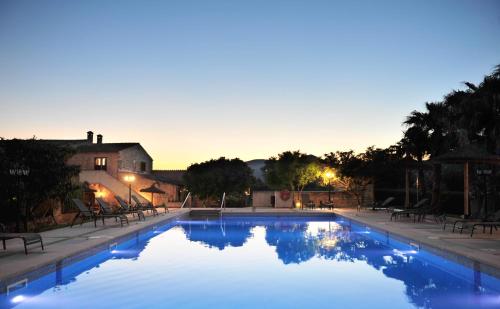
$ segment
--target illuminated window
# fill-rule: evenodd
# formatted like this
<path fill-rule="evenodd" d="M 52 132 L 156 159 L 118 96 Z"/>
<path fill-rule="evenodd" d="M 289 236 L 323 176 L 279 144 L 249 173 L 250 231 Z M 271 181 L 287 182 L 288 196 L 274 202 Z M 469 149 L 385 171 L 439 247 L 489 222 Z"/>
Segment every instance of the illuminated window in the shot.
<path fill-rule="evenodd" d="M 94 169 L 97 170 L 107 170 L 107 158 L 103 157 L 96 157 L 94 161 Z"/>

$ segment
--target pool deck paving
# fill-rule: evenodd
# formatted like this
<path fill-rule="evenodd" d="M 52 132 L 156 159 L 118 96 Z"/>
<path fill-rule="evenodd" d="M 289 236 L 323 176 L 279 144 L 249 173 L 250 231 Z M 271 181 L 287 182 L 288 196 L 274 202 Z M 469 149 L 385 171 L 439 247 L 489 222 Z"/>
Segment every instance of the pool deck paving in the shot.
<path fill-rule="evenodd" d="M 346 218 L 388 234 L 393 237 L 401 239 L 419 247 L 472 268 L 500 278 L 500 231 L 493 231 L 492 235 L 485 233 L 480 229 L 470 238 L 470 230 L 466 230 L 461 234 L 456 231 L 452 234 L 450 225 L 443 231 L 443 225 L 430 219 L 423 222 L 413 223 L 412 219 L 403 219 L 396 221 L 390 221 L 391 213 L 384 210 L 375 211 L 365 209 L 359 212 L 355 209 L 343 208 L 337 208 L 333 212 Z M 249 208 L 225 209 L 224 213 L 239 214 L 257 213 L 268 214 L 298 214 L 309 215 L 331 213 L 331 211 L 323 210 L 276 209 L 272 208 L 260 209 Z"/>
<path fill-rule="evenodd" d="M 381 231 L 388 232 L 390 235 L 397 236 L 410 240 L 421 248 L 432 252 L 486 273 L 500 278 L 500 231 L 493 231 L 493 234 L 483 233 L 481 229 L 474 233 L 473 237 L 470 236 L 470 230 L 466 230 L 461 234 L 456 231 L 453 234 L 450 226 L 443 230 L 443 225 L 430 219 L 425 222 L 415 223 L 410 219 L 406 219 L 395 221 L 390 221 L 390 213 L 385 211 L 380 211 L 364 210 L 359 212 L 354 209 L 336 209 L 335 212 L 344 217 L 353 220 Z"/>
<path fill-rule="evenodd" d="M 129 221 L 129 225 L 120 226 L 120 223 L 111 218 L 105 220 L 105 225 L 102 225 L 102 221 L 98 221 L 97 229 L 95 228 L 93 222 L 89 222 L 71 227 L 59 228 L 39 233 L 42 237 L 45 249 L 42 251 L 39 244 L 28 246 L 28 255 L 25 255 L 24 250 L 23 243 L 21 239 L 6 240 L 7 250 L 0 250 L 0 293 L 4 291 L 7 286 L 23 278 L 26 274 L 35 272 L 46 268 L 54 264 L 64 260 L 68 260 L 76 256 L 86 256 L 91 249 L 101 248 L 123 238 L 134 234 L 144 229 L 152 228 L 159 224 L 165 224 L 170 220 L 183 215 L 188 214 L 189 210 L 185 209 L 174 209 L 167 213 L 160 212 L 159 216 L 146 215 L 146 221 L 138 221 L 137 216 L 133 217 L 128 215 Z"/>
<path fill-rule="evenodd" d="M 223 210 L 222 214 L 245 215 L 259 214 L 266 215 L 296 215 L 300 216 L 338 214 L 346 218 L 373 228 L 382 232 L 388 233 L 394 237 L 401 237 L 425 249 L 500 278 L 500 232 L 494 232 L 493 235 L 483 234 L 481 230 L 471 238 L 467 232 L 461 234 L 457 232 L 453 233 L 448 229 L 443 232 L 441 224 L 431 222 L 417 223 L 408 220 L 396 221 L 389 221 L 390 213 L 383 211 L 375 211 L 365 210 L 358 212 L 354 209 L 316 210 L 261 208 L 228 208 Z M 179 217 L 188 215 L 190 211 L 196 209 L 173 209 L 168 213 L 157 216 L 147 216 L 146 221 L 138 221 L 130 216 L 130 225 L 122 227 L 112 219 L 107 219 L 104 227 L 101 221 L 96 229 L 92 222 L 74 226 L 56 229 L 40 233 L 43 239 L 45 247 L 44 252 L 37 244 L 29 247 L 29 254 L 25 255 L 21 239 L 7 240 L 7 251 L 0 250 L 0 293 L 8 285 L 18 280 L 28 273 L 32 273 L 64 260 L 71 260 L 72 257 L 86 255 L 94 249 L 108 245 L 134 234 L 142 230 L 149 229 Z"/>

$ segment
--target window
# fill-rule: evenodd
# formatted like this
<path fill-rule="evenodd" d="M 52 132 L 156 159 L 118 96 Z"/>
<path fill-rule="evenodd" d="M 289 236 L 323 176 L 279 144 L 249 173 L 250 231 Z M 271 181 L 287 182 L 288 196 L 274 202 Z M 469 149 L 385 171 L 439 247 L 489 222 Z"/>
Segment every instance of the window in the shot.
<path fill-rule="evenodd" d="M 107 170 L 107 158 L 103 157 L 96 157 L 94 161 L 94 169 L 97 170 Z"/>
<path fill-rule="evenodd" d="M 146 162 L 140 162 L 140 170 L 141 172 L 145 172 L 146 170 Z"/>
<path fill-rule="evenodd" d="M 123 161 L 122 160 L 118 160 L 118 169 L 121 170 L 123 169 Z"/>

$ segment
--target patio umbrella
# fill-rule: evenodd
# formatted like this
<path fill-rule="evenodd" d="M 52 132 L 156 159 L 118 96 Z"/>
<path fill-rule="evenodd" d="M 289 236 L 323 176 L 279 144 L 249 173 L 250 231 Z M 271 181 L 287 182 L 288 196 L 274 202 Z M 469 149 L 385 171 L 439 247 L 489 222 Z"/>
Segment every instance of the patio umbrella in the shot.
<path fill-rule="evenodd" d="M 153 205 L 153 197 L 155 193 L 160 194 L 165 194 L 165 192 L 157 187 L 156 186 L 154 183 L 152 185 L 146 188 L 141 189 L 140 192 L 151 193 L 151 202 Z"/>

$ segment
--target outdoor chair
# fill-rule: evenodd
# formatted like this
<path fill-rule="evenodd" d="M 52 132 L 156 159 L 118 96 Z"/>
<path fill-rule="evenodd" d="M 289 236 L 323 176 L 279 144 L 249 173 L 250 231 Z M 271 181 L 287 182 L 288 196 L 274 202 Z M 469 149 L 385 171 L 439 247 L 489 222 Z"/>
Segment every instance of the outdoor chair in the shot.
<path fill-rule="evenodd" d="M 309 201 L 305 203 L 306 208 L 311 209 L 315 209 L 316 207 L 315 203 L 313 201 Z"/>
<path fill-rule="evenodd" d="M 314 202 L 310 200 L 309 194 L 302 194 L 301 197 L 301 208 L 314 209 L 316 206 Z"/>
<path fill-rule="evenodd" d="M 114 196 L 117 201 L 120 208 L 120 213 L 125 214 L 132 214 L 132 216 L 135 216 L 136 213 L 140 222 L 141 219 L 145 221 L 145 216 L 142 210 L 137 208 L 135 209 L 131 209 L 130 207 L 120 196 L 116 195 Z"/>
<path fill-rule="evenodd" d="M 374 202 L 372 206 L 372 210 L 376 211 L 377 210 L 389 210 L 389 204 L 393 202 L 396 199 L 393 197 L 388 197 L 382 202 Z"/>
<path fill-rule="evenodd" d="M 483 233 L 485 233 L 487 227 L 491 228 L 490 229 L 490 234 L 492 234 L 493 228 L 497 231 L 500 226 L 500 221 L 497 221 L 493 222 L 477 222 L 472 224 L 471 232 L 470 236 L 472 237 L 477 226 L 478 227 L 483 227 Z"/>
<path fill-rule="evenodd" d="M 428 199 L 424 198 L 414 205 L 414 207 L 410 209 L 400 210 L 402 209 L 394 209 L 392 213 L 391 214 L 390 220 L 394 219 L 395 220 L 403 215 L 409 216 L 412 215 L 414 216 L 414 221 L 415 223 L 417 217 L 419 217 L 419 221 L 424 217 L 426 213 L 430 213 L 433 209 L 430 207 L 423 206 L 427 203 Z"/>
<path fill-rule="evenodd" d="M 442 210 L 438 207 L 434 207 L 428 206 L 430 207 L 423 207 L 419 214 L 418 215 L 418 221 L 420 222 L 424 221 L 427 215 L 433 215 L 434 219 L 436 223 L 440 224 L 444 221 L 445 216 Z"/>
<path fill-rule="evenodd" d="M 322 201 L 320 201 L 319 208 L 321 209 L 328 208 L 329 210 L 333 210 L 334 208 L 334 203 L 329 201 L 325 203 Z"/>
<path fill-rule="evenodd" d="M 164 213 L 169 213 L 169 210 L 167 205 L 166 204 L 162 204 L 160 205 L 152 206 L 156 208 L 162 208 L 164 209 Z"/>
<path fill-rule="evenodd" d="M 72 221 L 70 227 L 72 227 L 79 217 L 81 219 L 80 224 L 81 226 L 86 220 L 90 220 L 94 221 L 95 228 L 96 226 L 97 228 L 96 220 L 97 222 L 97 217 L 95 213 L 91 210 L 79 199 L 74 198 L 72 201 L 79 211 Z"/>
<path fill-rule="evenodd" d="M 149 211 L 152 211 L 154 217 L 158 215 L 158 211 L 156 209 L 152 204 L 148 202 L 146 203 L 142 203 L 137 196 L 133 195 L 132 194 L 132 198 L 135 202 L 138 209 Z"/>
<path fill-rule="evenodd" d="M 142 204 L 144 205 L 144 204 L 146 205 L 146 209 L 153 209 L 156 213 L 158 215 L 156 208 L 162 208 L 164 209 L 164 213 L 169 213 L 169 210 L 167 205 L 165 204 L 157 205 L 153 205 L 151 202 L 147 201 L 146 202 Z"/>
<path fill-rule="evenodd" d="M 42 250 L 43 251 L 44 251 L 44 247 L 42 238 L 40 234 L 34 233 L 7 233 L 4 225 L 0 223 L 0 238 L 2 241 L 3 245 L 3 249 L 6 250 L 6 240 L 13 239 L 22 239 L 23 241 L 25 254 L 27 255 L 28 253 L 27 247 L 32 244 L 35 244 L 40 243 Z"/>
<path fill-rule="evenodd" d="M 102 212 L 100 215 L 102 219 L 103 224 L 105 224 L 105 216 L 110 217 L 114 217 L 116 221 L 117 220 L 119 219 L 120 220 L 120 224 L 123 228 L 123 223 L 127 223 L 127 226 L 129 223 L 128 219 L 125 214 L 118 212 L 114 212 L 110 206 L 101 198 L 95 198 L 98 203 L 100 207 Z"/>
<path fill-rule="evenodd" d="M 79 217 L 81 220 L 80 225 L 82 225 L 86 220 L 90 220 L 94 221 L 94 226 L 97 227 L 97 220 L 102 219 L 104 225 L 104 219 L 107 218 L 113 218 L 117 219 L 120 215 L 121 214 L 113 214 L 115 213 L 108 214 L 102 213 L 102 212 L 98 214 L 94 213 L 95 212 L 91 210 L 79 199 L 74 198 L 76 199 L 72 199 L 73 203 L 78 207 L 79 212 L 72 221 L 71 226 L 71 228 Z"/>
<path fill-rule="evenodd" d="M 483 226 L 483 234 L 488 226 L 490 229 L 490 234 L 492 234 L 493 227 L 496 231 L 499 225 L 500 227 L 500 210 L 486 218 L 482 219 L 447 219 L 443 225 L 443 230 L 445 230 L 447 224 L 453 224 L 452 233 L 457 229 L 462 233 L 464 229 L 471 228 L 471 236 L 472 236 L 476 227 Z"/>

